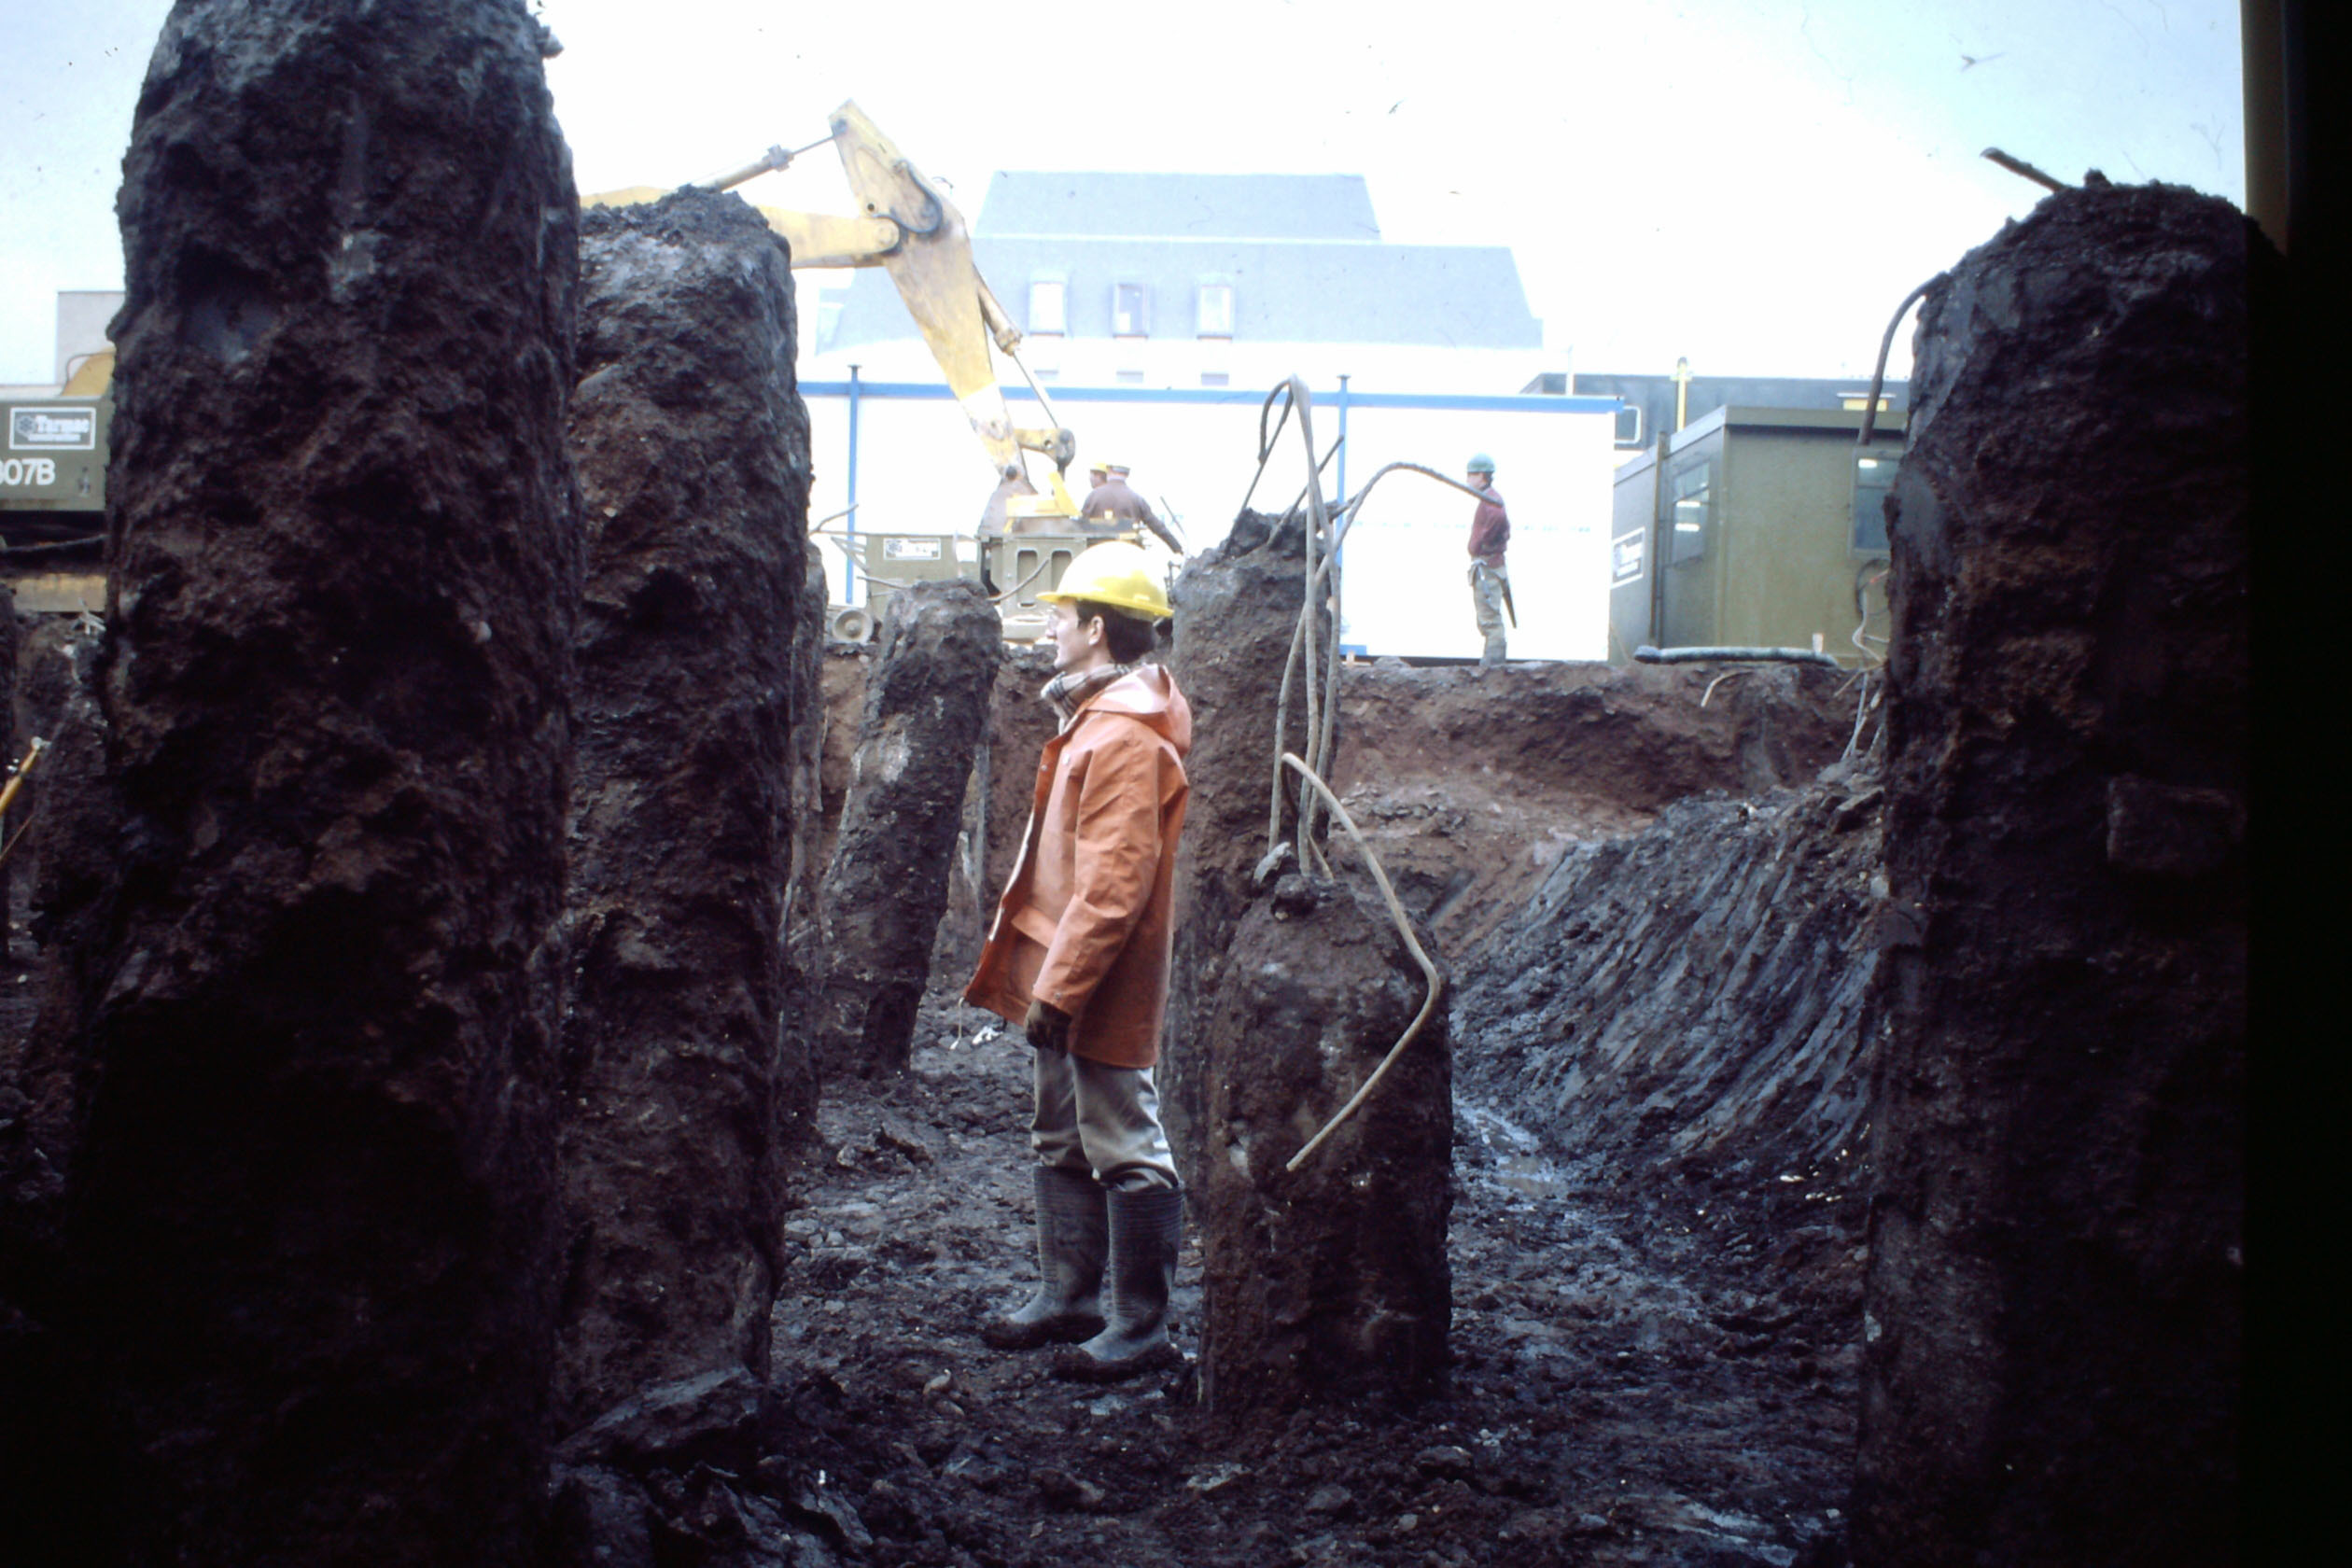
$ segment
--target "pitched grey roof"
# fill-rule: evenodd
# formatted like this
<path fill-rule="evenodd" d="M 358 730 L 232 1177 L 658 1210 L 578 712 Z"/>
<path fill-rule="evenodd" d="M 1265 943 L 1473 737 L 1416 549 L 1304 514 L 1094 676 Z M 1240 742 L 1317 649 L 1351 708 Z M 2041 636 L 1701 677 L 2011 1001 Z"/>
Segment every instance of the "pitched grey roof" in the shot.
<path fill-rule="evenodd" d="M 1491 349 L 1540 347 L 1541 325 L 1529 310 L 1511 251 L 1502 246 L 1392 245 L 1379 242 L 1363 179 L 1354 175 L 999 175 L 973 233 L 974 260 L 1009 314 L 1027 329 L 1030 283 L 1046 278 L 1066 284 L 1067 333 L 1073 339 L 1110 337 L 1113 289 L 1122 283 L 1145 286 L 1147 333 L 1155 338 L 1196 336 L 1197 287 L 1208 281 L 1232 285 L 1236 342 L 1360 343 Z M 917 335 L 886 274 L 870 269 L 855 275 L 823 351 Z"/>
<path fill-rule="evenodd" d="M 1198 239 L 1211 237 L 1378 242 L 1379 233 L 1364 177 L 1351 175 L 1236 175 L 1001 172 L 995 174 L 973 228 L 975 236 L 1043 236 Z"/>

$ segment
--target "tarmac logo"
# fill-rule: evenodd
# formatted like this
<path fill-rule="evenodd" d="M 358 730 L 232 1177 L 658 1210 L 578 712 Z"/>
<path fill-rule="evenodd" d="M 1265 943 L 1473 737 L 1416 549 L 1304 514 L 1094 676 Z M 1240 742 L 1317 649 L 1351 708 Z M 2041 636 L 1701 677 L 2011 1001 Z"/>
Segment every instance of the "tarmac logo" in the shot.
<path fill-rule="evenodd" d="M 1637 580 L 1644 575 L 1645 538 L 1639 531 L 1619 536 L 1612 541 L 1612 585 Z"/>
<path fill-rule="evenodd" d="M 94 451 L 96 447 L 96 410 L 92 408 L 23 407 L 9 410 L 8 450 L 65 450 Z"/>

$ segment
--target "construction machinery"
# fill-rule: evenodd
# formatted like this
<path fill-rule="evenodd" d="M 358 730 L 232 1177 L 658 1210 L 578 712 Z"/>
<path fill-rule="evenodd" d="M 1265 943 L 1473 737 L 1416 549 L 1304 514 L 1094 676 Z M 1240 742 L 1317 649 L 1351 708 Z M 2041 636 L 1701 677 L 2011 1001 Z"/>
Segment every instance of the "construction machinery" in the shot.
<path fill-rule="evenodd" d="M 756 205 L 762 217 L 789 245 L 793 269 L 882 267 L 891 278 L 996 471 L 996 483 L 973 527 L 955 523 L 903 533 L 860 528 L 860 567 L 875 602 L 871 608 L 834 607 L 835 631 L 859 638 L 871 633 L 879 600 L 912 581 L 976 577 L 997 595 L 1010 638 L 1041 633 L 1046 615 L 1034 595 L 1054 586 L 1071 559 L 1099 539 L 1137 537 L 1128 523 L 1084 521 L 1064 479 L 1077 444 L 1020 355 L 1021 332 L 991 291 L 974 263 L 967 220 L 953 203 L 853 102 L 845 102 L 829 117 L 830 136 L 791 152 L 777 146 L 749 163 L 699 183 L 702 189 L 729 189 L 830 142 L 835 148 L 861 211 L 842 217 Z M 102 526 L 112 351 L 88 358 L 57 396 L 6 406 L 9 444 L 0 459 L 0 507 L 10 514 L 11 537 L 34 525 L 22 512 L 65 513 L 38 530 L 94 534 Z M 1038 428 L 1015 425 L 992 355 L 1000 354 L 1018 369 L 1050 423 Z M 583 205 L 621 206 L 658 200 L 668 190 L 637 186 L 583 197 Z M 1029 475 L 1029 453 L 1050 460 L 1043 491 Z"/>
<path fill-rule="evenodd" d="M 997 594 L 1008 637 L 1023 640 L 1042 633 L 1046 614 L 1035 595 L 1053 588 L 1071 558 L 1099 539 L 1138 539 L 1131 523 L 1083 520 L 1064 479 L 1077 444 L 1019 353 L 1023 335 L 977 271 L 966 219 L 957 207 L 852 101 L 830 115 L 831 136 L 790 152 L 778 146 L 743 166 L 699 183 L 703 189 L 726 189 L 791 164 L 795 158 L 831 142 L 861 210 L 848 217 L 755 205 L 765 221 L 788 242 L 793 269 L 882 267 L 889 274 L 993 465 L 998 480 L 972 533 L 954 525 L 904 533 L 859 526 L 860 571 L 868 585 L 871 609 L 836 606 L 830 620 L 836 634 L 857 641 L 871 633 L 880 600 L 911 581 L 974 576 Z M 991 350 L 1016 367 L 1050 423 L 1040 428 L 1014 424 Z M 584 197 L 584 204 L 619 206 L 659 200 L 668 191 L 639 186 Z M 1034 452 L 1052 462 L 1043 493 L 1030 478 L 1026 455 Z"/>
<path fill-rule="evenodd" d="M 26 611 L 95 612 L 104 606 L 104 577 L 97 565 L 104 530 L 107 445 L 113 405 L 109 391 L 114 357 L 109 350 L 81 359 L 57 392 L 0 400 L 0 544 L 8 563 L 0 574 L 14 590 L 17 609 Z"/>

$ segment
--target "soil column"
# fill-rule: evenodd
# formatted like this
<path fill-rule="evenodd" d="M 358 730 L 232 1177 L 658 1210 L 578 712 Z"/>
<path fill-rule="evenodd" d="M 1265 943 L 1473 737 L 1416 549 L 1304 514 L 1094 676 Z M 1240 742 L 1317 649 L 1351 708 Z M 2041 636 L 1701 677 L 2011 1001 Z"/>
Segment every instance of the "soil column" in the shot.
<path fill-rule="evenodd" d="M 868 682 L 850 783 L 822 897 L 827 977 L 817 1021 L 819 1064 L 823 1072 L 879 1077 L 905 1070 L 917 1010 L 929 975 L 930 957 L 947 900 L 957 840 L 975 754 L 984 738 L 1002 644 L 1001 620 L 978 582 L 955 581 L 914 584 L 890 595 L 880 650 Z"/>
<path fill-rule="evenodd" d="M 1233 932 L 1252 896 L 1251 873 L 1269 849 L 1267 822 L 1279 751 L 1308 752 L 1303 658 L 1295 673 L 1285 731 L 1276 735 L 1282 681 L 1305 597 L 1303 524 L 1244 511 L 1225 541 L 1187 564 L 1173 588 L 1174 629 L 1167 662 L 1195 712 L 1195 743 L 1184 763 L 1192 793 L 1175 875 L 1176 926 L 1169 1000 L 1155 1078 L 1172 1151 L 1185 1184 L 1198 1184 L 1207 1141 L 1208 1083 L 1201 1056 Z M 1295 831 L 1295 804 L 1284 805 L 1281 830 L 1285 837 Z M 1297 777 L 1284 775 L 1285 803 L 1296 802 Z"/>
<path fill-rule="evenodd" d="M 792 641 L 791 665 L 790 796 L 791 815 L 791 854 L 785 909 L 785 961 L 790 1004 L 783 1029 L 787 1059 L 805 1075 L 798 1099 L 803 1117 L 813 1113 L 818 1085 L 814 1067 L 815 998 L 823 979 L 820 903 L 827 828 L 823 774 L 829 711 L 824 690 L 826 655 L 824 629 L 829 603 L 823 552 L 812 542 L 807 544 L 797 615 L 809 631 Z"/>
<path fill-rule="evenodd" d="M 2235 1561 L 2247 931 L 2243 813 L 2247 666 L 2248 291 L 2275 263 L 2230 205 L 2175 187 L 2114 188 L 2094 176 L 1969 254 L 1925 303 L 1918 336 L 1911 437 L 1892 510 L 1894 637 L 1887 764 L 1888 945 L 1870 994 L 1880 1056 L 1854 1550 L 1862 1564 Z"/>
<path fill-rule="evenodd" d="M 793 858 L 796 681 L 821 628 L 805 613 L 807 424 L 793 377 L 793 295 L 787 247 L 738 197 L 690 189 L 650 205 L 590 213 L 583 222 L 577 391 L 568 438 L 582 492 L 588 575 L 578 644 L 580 673 L 562 1056 L 566 1279 L 557 1415 L 567 1432 L 650 1385 L 735 1365 L 764 1375 L 778 1242 L 780 1159 L 808 1111 L 806 1061 L 787 1047 L 786 902 Z"/>
<path fill-rule="evenodd" d="M 1221 1419 L 1239 1427 L 1272 1419 L 1317 1399 L 1379 1393 L 1409 1400 L 1441 1392 L 1450 1321 L 1451 1061 L 1443 993 L 1421 1031 L 1354 1114 L 1292 1172 L 1289 1162 L 1371 1075 L 1422 1007 L 1430 987 L 1380 900 L 1345 883 L 1290 875 L 1248 907 L 1231 932 L 1228 962 L 1199 1056 L 1210 1088 L 1203 1174 L 1194 1195 L 1204 1251 L 1201 1397 Z"/>
<path fill-rule="evenodd" d="M 164 24 L 140 96 L 119 202 L 127 268 L 109 486 L 109 627 L 97 667 L 106 773 L 74 789 L 113 792 L 113 833 L 77 850 L 112 874 L 77 913 L 83 1130 L 68 1193 L 71 1324 L 93 1368 L 114 1466 L 108 1530 L 74 1561 L 425 1564 L 522 1562 L 539 1502 L 553 1342 L 553 977 L 547 938 L 559 903 L 578 536 L 563 434 L 576 280 L 576 195 L 541 72 L 542 34 L 519 0 L 385 0 L 362 7 L 264 0 L 183 0 Z"/>

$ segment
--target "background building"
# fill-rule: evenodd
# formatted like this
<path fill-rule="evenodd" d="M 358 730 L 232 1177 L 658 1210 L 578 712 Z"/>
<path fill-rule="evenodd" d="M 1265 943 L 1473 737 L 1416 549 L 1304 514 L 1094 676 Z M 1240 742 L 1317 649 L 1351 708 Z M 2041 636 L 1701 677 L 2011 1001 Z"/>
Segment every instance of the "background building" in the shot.
<path fill-rule="evenodd" d="M 1513 255 L 1506 246 L 1398 245 L 1382 240 L 1362 175 L 997 173 L 972 224 L 975 261 L 1008 312 L 1029 336 L 1023 357 L 1048 382 L 1168 387 L 1267 386 L 1295 372 L 1326 385 L 1348 373 L 1360 388 L 1499 393 L 1521 388 L 1533 375 L 1567 367 L 1547 362 L 1542 325 L 1530 312 Z M 805 379 L 836 379 L 856 362 L 869 380 L 923 379 L 936 372 L 891 285 L 878 271 L 824 274 L 801 358 Z"/>
<path fill-rule="evenodd" d="M 1622 663 L 1641 645 L 1813 648 L 1855 667 L 1874 667 L 1883 660 L 1891 634 L 1884 585 L 1889 552 L 1884 505 L 1905 451 L 1905 412 L 1880 413 L 1868 447 L 1857 444 L 1864 415 L 1860 410 L 1728 407 L 1714 409 L 1625 461 L 1615 472 L 1608 657 Z"/>
<path fill-rule="evenodd" d="M 1302 493 L 1309 466 L 1295 427 L 1283 432 L 1259 472 L 1259 410 L 1267 392 L 1295 374 L 1310 388 L 1326 497 L 1361 489 L 1384 464 L 1409 460 L 1457 476 L 1473 451 L 1492 453 L 1514 516 L 1515 657 L 1599 659 L 1606 647 L 1605 555 L 1615 401 L 1519 391 L 1567 359 L 1547 350 L 1506 246 L 1393 245 L 1381 240 L 1364 179 L 1354 175 L 1232 175 L 1012 173 L 996 175 L 972 228 L 976 264 L 1026 338 L 1022 355 L 1078 441 L 1069 483 L 1082 496 L 1090 460 L 1128 463 L 1136 487 L 1199 549 L 1221 539 L 1241 504 L 1280 512 Z M 871 272 L 799 273 L 805 331 L 800 373 L 813 427 L 813 518 L 858 509 L 827 533 L 970 533 L 995 478 L 889 277 Z M 1477 654 L 1463 553 L 1473 501 L 1421 477 L 1385 480 L 1349 537 L 1346 643 L 1367 653 L 1469 658 Z M 1009 363 L 1001 375 L 1018 425 L 1047 422 Z M 853 603 L 861 592 L 835 547 L 834 597 Z M 1051 466 L 1032 456 L 1031 474 L 1043 485 Z"/>
<path fill-rule="evenodd" d="M 1725 407 L 1859 413 L 1869 403 L 1869 378 L 1735 377 L 1689 374 L 1686 366 L 1663 374 L 1570 373 L 1547 371 L 1531 380 L 1521 390 L 1531 393 L 1612 397 L 1623 403 L 1617 419 L 1616 444 L 1623 455 L 1654 448 L 1656 441 Z M 1888 380 L 1880 389 L 1881 413 L 1903 413 L 1909 404 L 1907 382 Z"/>

